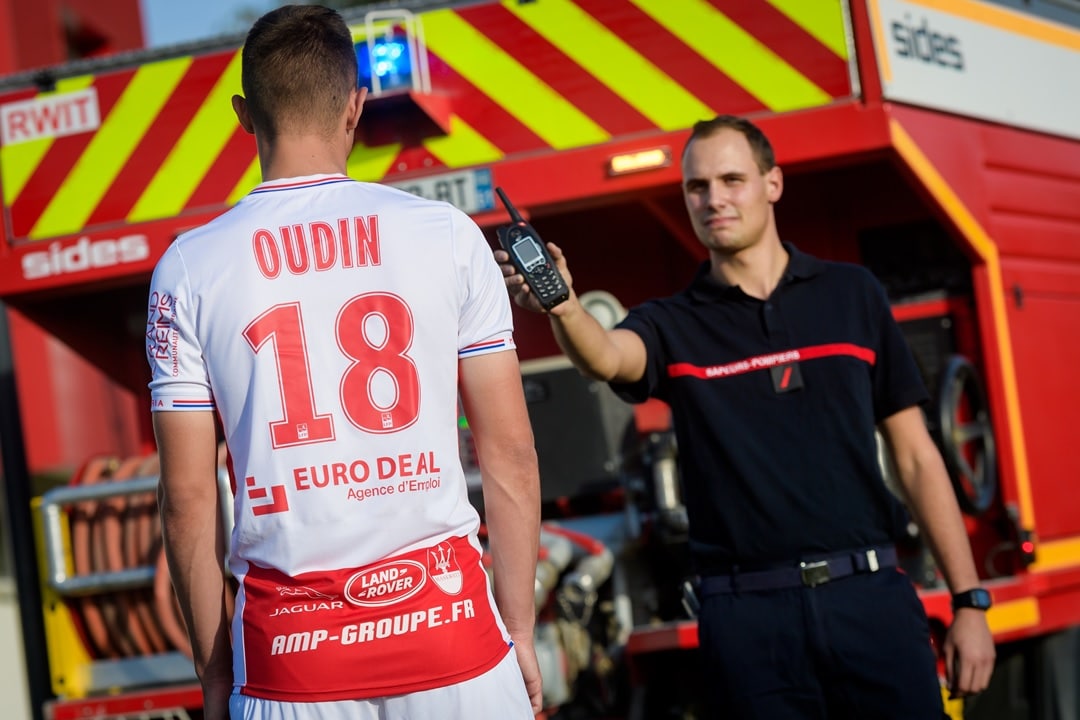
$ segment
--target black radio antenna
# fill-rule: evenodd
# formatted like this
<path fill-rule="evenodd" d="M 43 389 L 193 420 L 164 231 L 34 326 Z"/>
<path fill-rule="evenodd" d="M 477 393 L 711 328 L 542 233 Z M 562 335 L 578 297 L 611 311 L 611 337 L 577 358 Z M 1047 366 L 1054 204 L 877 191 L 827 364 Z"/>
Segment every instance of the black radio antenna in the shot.
<path fill-rule="evenodd" d="M 495 190 L 503 204 L 507 210 L 513 223 L 518 224 L 525 224 L 525 220 L 518 211 L 512 204 L 501 187 L 496 187 Z"/>

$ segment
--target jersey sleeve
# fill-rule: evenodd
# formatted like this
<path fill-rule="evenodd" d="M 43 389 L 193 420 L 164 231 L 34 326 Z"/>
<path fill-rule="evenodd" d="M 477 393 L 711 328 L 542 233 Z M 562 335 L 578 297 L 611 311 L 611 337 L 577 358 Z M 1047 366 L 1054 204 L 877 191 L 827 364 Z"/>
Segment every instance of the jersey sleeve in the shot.
<path fill-rule="evenodd" d="M 213 410 L 215 406 L 200 344 L 195 331 L 195 312 L 191 290 L 181 254 L 174 242 L 159 261 L 152 276 L 149 297 L 146 341 L 147 358 L 151 369 L 151 410 L 156 411 L 172 411 Z"/>
<path fill-rule="evenodd" d="M 646 366 L 642 378 L 632 383 L 609 383 L 610 387 L 620 399 L 632 403 L 643 403 L 651 397 L 666 399 L 660 387 L 664 362 L 661 343 L 656 328 L 654 313 L 657 307 L 655 302 L 648 302 L 630 309 L 624 320 L 616 325 L 616 329 L 625 329 L 633 332 L 640 337 L 646 349 Z"/>
<path fill-rule="evenodd" d="M 452 213 L 455 258 L 462 283 L 461 303 L 458 336 L 458 359 L 489 353 L 514 349 L 512 313 L 509 298 L 501 273 L 490 248 L 478 226 L 466 215 L 455 209 Z"/>

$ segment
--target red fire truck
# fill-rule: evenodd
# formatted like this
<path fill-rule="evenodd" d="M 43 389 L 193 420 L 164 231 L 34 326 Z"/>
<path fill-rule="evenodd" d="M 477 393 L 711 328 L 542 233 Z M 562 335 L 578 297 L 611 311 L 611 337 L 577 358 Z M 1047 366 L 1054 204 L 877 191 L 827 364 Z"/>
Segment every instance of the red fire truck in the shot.
<path fill-rule="evenodd" d="M 490 233 L 507 219 L 492 193 L 500 185 L 543 236 L 572 252 L 577 286 L 602 321 L 617 320 L 624 307 L 683 288 L 704 255 L 685 218 L 677 155 L 693 122 L 722 113 L 749 115 L 772 137 L 788 186 L 777 212 L 781 236 L 815 255 L 865 264 L 883 281 L 933 397 L 925 416 L 949 466 L 981 573 L 996 602 L 988 617 L 1000 650 L 994 685 L 981 698 L 948 707 L 954 717 L 1050 719 L 1080 714 L 1080 454 L 1071 451 L 1078 394 L 1072 378 L 1080 353 L 1080 8 L 1071 0 L 521 0 L 435 3 L 418 0 L 351 16 L 363 78 L 372 90 L 348 169 L 356 179 L 390 184 L 458 205 Z M 14 316 L 37 325 L 105 376 L 123 413 L 99 411 L 69 387 L 78 416 L 56 412 L 57 428 L 120 423 L 119 442 L 48 478 L 27 463 L 27 448 L 44 439 L 23 433 L 23 420 L 43 386 L 39 368 L 16 365 L 8 342 L 0 355 L 0 439 L 34 713 L 59 720 L 94 717 L 198 717 L 201 699 L 161 557 L 153 494 L 157 478 L 146 403 L 147 285 L 154 263 L 177 234 L 220 214 L 260 180 L 254 141 L 236 125 L 228 98 L 239 91 L 239 36 L 161 52 L 124 55 L 0 79 L 0 297 Z M 545 522 L 537 574 L 538 638 L 550 718 L 698 718 L 695 625 L 679 600 L 686 575 L 685 514 L 678 491 L 678 456 L 663 405 L 627 407 L 560 358 L 543 317 L 516 315 L 516 334 L 542 469 Z M 951 620 L 947 592 L 916 530 L 900 546 L 939 639 Z M 463 463 L 470 465 L 467 423 L 462 422 Z M 883 477 L 890 483 L 889 456 L 882 447 Z"/>

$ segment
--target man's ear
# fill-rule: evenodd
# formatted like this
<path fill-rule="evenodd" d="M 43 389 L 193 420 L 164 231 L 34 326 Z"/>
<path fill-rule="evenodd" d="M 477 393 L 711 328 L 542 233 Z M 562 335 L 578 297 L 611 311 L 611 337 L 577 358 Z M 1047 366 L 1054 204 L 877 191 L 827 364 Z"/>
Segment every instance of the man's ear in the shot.
<path fill-rule="evenodd" d="M 233 95 L 231 99 L 233 108 L 240 124 L 245 131 L 250 134 L 254 134 L 254 127 L 252 123 L 245 98 L 239 95 Z"/>
<path fill-rule="evenodd" d="M 348 106 L 347 127 L 350 130 L 355 130 L 359 122 L 367 95 L 368 90 L 366 86 L 362 86 L 355 90 L 351 93 Z"/>
<path fill-rule="evenodd" d="M 775 166 L 765 174 L 766 191 L 769 202 L 776 203 L 780 198 L 782 194 L 784 185 L 783 174 L 779 166 Z"/>

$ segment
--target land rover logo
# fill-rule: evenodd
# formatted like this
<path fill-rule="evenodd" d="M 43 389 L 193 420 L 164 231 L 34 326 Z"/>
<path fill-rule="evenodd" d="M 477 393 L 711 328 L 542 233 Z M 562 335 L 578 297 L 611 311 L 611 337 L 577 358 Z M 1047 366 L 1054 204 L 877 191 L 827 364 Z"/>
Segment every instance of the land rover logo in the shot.
<path fill-rule="evenodd" d="M 397 603 L 417 593 L 424 586 L 426 579 L 426 571 L 422 564 L 411 560 L 398 560 L 387 562 L 354 574 L 345 584 L 345 595 L 349 602 L 359 606 L 380 607 Z"/>

